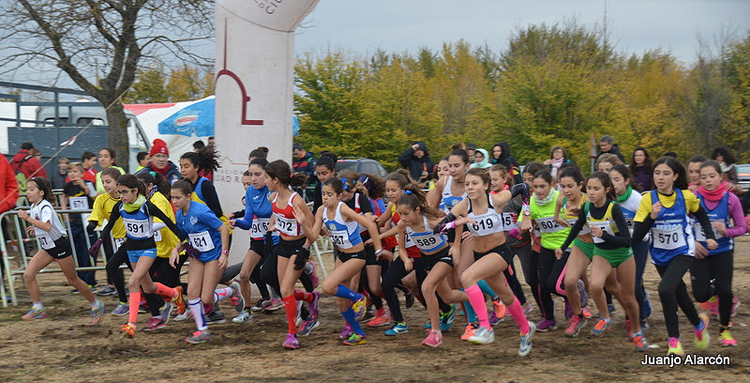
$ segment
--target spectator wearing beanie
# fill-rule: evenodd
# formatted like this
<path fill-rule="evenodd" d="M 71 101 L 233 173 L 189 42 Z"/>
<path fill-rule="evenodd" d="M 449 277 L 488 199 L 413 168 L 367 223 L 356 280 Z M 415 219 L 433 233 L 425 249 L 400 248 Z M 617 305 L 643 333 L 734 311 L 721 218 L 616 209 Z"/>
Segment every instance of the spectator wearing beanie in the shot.
<path fill-rule="evenodd" d="M 169 160 L 169 151 L 165 142 L 160 139 L 155 139 L 149 153 L 150 161 L 148 165 L 136 173 L 153 171 L 159 173 L 171 184 L 173 183 L 181 177 L 178 167 Z"/>

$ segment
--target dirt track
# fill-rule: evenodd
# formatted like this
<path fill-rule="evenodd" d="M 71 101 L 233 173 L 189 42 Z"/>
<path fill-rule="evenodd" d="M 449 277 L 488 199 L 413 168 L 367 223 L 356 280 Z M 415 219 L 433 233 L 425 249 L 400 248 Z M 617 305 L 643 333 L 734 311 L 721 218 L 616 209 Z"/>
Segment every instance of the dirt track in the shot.
<path fill-rule="evenodd" d="M 723 349 L 718 343 L 718 328 L 715 320 L 711 325 L 712 344 L 704 354 L 730 356 L 731 366 L 641 366 L 644 355 L 635 351 L 625 338 L 623 310 L 618 306 L 612 329 L 601 339 L 584 334 L 592 325 L 591 320 L 578 339 L 567 339 L 563 334 L 564 323 L 558 319 L 558 331 L 535 335 L 531 354 L 525 358 L 516 357 L 518 332 L 511 318 L 495 327 L 496 342 L 486 346 L 471 345 L 458 340 L 464 326 L 458 317 L 454 329 L 444 334 L 444 344 L 436 350 L 419 346 L 424 335 L 421 325 L 427 321 L 426 311 L 418 304 L 403 312 L 412 331 L 393 338 L 382 335 L 385 328 L 368 329 L 368 345 L 349 347 L 340 345 L 335 337 L 344 325 L 331 296 L 322 299 L 321 328 L 301 340 L 302 348 L 295 351 L 283 350 L 280 346 L 287 330 L 282 310 L 272 314 L 256 313 L 253 323 L 240 325 L 230 322 L 236 312 L 227 304 L 221 305 L 228 318 L 227 323 L 211 327 L 213 338 L 208 344 L 187 345 L 183 339 L 194 331 L 194 321 L 170 322 L 165 329 L 150 333 L 139 331 L 135 339 L 122 339 L 118 329 L 127 319 L 108 315 L 100 326 L 88 326 L 88 305 L 80 295 L 72 295 L 61 273 L 44 274 L 39 277 L 48 318 L 34 323 L 19 321 L 31 302 L 19 277 L 16 282 L 21 306 L 0 309 L 0 381 L 116 382 L 153 380 L 190 382 L 291 381 L 377 381 L 381 382 L 462 381 L 512 382 L 691 381 L 717 382 L 748 381 L 750 372 L 750 266 L 750 236 L 739 239 L 735 259 L 734 292 L 744 302 L 733 322 L 733 334 L 740 346 Z M 644 279 L 654 305 L 647 339 L 661 348 L 649 350 L 649 355 L 666 355 L 666 333 L 656 290 L 658 277 L 653 267 L 648 265 Z M 681 314 L 683 341 L 687 355 L 696 353 L 689 325 Z M 107 297 L 108 312 L 114 307 L 115 299 Z M 145 325 L 147 314 L 139 315 L 140 329 Z M 558 300 L 558 318 L 562 318 L 562 301 Z M 529 319 L 539 321 L 536 307 Z"/>

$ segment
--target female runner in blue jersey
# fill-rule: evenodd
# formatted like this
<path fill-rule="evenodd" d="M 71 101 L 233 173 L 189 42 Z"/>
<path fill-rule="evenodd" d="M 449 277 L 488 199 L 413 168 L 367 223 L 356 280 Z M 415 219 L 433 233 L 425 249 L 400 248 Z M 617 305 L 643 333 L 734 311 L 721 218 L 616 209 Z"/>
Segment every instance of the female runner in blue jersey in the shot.
<path fill-rule="evenodd" d="M 215 289 L 227 264 L 229 235 L 227 226 L 222 223 L 206 205 L 191 200 L 192 188 L 189 182 L 180 179 L 172 185 L 171 194 L 172 202 L 178 210 L 176 214 L 176 224 L 189 238 L 189 243 L 196 251 L 187 251 L 193 258 L 188 267 L 188 294 L 189 304 L 195 320 L 198 331 L 194 332 L 192 336 L 184 340 L 193 344 L 202 343 L 210 339 L 203 303 L 214 304 L 228 294 L 216 294 Z M 171 265 L 176 265 L 179 259 L 179 252 L 184 249 L 182 244 L 172 250 L 170 261 Z"/>
<path fill-rule="evenodd" d="M 366 309 L 366 300 L 362 295 L 355 292 L 347 287 L 353 277 L 362 270 L 365 265 L 367 256 L 364 243 L 360 234 L 358 225 L 365 226 L 370 233 L 377 256 L 382 252 L 382 247 L 376 224 L 371 220 L 349 208 L 341 199 L 344 191 L 344 185 L 339 178 L 330 178 L 323 183 L 322 190 L 322 209 L 318 209 L 314 222 L 314 226 L 310 227 L 310 223 L 304 219 L 305 215 L 301 209 L 295 207 L 295 216 L 300 217 L 309 241 L 315 241 L 324 224 L 330 233 L 332 241 L 339 251 L 334 270 L 325 280 L 321 286 L 325 293 L 336 296 L 336 301 L 339 311 L 353 331 L 350 337 L 341 342 L 345 345 L 358 345 L 366 343 L 366 336 L 357 319 L 363 316 Z"/>

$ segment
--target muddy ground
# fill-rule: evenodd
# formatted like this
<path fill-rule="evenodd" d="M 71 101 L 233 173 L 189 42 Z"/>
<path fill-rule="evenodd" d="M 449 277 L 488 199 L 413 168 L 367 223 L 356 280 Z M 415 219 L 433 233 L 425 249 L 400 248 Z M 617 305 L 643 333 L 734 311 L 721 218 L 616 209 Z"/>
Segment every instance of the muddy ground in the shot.
<path fill-rule="evenodd" d="M 256 313 L 252 324 L 235 324 L 228 320 L 236 314 L 229 304 L 222 304 L 228 323 L 210 327 L 214 338 L 207 344 L 189 345 L 183 339 L 194 331 L 194 321 L 170 322 L 166 328 L 150 333 L 139 331 L 134 339 L 121 338 L 118 330 L 127 318 L 108 315 L 100 325 L 89 326 L 88 304 L 81 296 L 72 294 L 61 273 L 42 274 L 39 279 L 49 318 L 31 323 L 19 320 L 31 304 L 21 278 L 15 279 L 21 305 L 0 310 L 0 381 L 118 382 L 131 381 L 228 382 L 267 381 L 289 381 L 468 382 L 539 382 L 666 381 L 741 382 L 750 380 L 750 256 L 750 236 L 739 239 L 735 257 L 734 291 L 744 304 L 733 321 L 733 333 L 739 347 L 725 348 L 719 346 L 717 320 L 710 324 L 713 342 L 705 353 L 698 353 L 692 343 L 693 336 L 687 321 L 681 314 L 683 341 L 687 354 L 729 356 L 731 365 L 642 366 L 644 354 L 635 351 L 625 337 L 623 309 L 619 306 L 613 318 L 613 329 L 599 339 L 587 335 L 592 323 L 575 340 L 564 337 L 563 303 L 558 297 L 558 330 L 534 336 L 532 353 L 526 358 L 517 357 L 518 329 L 510 318 L 495 327 L 496 341 L 483 347 L 460 341 L 464 323 L 457 318 L 454 329 L 444 334 L 444 345 L 434 350 L 419 345 L 425 334 L 421 327 L 427 320 L 426 310 L 418 304 L 403 312 L 412 331 L 395 337 L 383 336 L 384 328 L 368 329 L 368 345 L 349 347 L 340 345 L 335 337 L 344 325 L 332 297 L 322 298 L 321 328 L 301 340 L 302 348 L 291 352 L 280 347 L 287 331 L 283 309 L 272 314 Z M 660 348 L 649 350 L 648 355 L 666 355 L 666 332 L 656 289 L 660 278 L 650 264 L 643 278 L 654 306 L 647 338 Z M 117 300 L 108 296 L 105 300 L 110 312 Z M 143 328 L 148 318 L 143 313 L 139 317 L 139 330 Z M 530 315 L 530 320 L 540 320 L 537 308 Z"/>

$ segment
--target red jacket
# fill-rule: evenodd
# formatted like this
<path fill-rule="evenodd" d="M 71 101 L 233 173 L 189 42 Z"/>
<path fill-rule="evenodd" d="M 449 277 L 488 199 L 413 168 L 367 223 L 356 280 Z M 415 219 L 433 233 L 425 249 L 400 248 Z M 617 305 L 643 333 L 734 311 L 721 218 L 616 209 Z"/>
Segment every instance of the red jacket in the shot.
<path fill-rule="evenodd" d="M 36 176 L 43 177 L 47 178 L 47 174 L 40 161 L 27 150 L 22 149 L 13 157 L 12 164 L 13 169 L 19 168 L 20 171 L 26 175 L 27 179 Z M 25 162 L 24 159 L 28 157 L 29 157 Z"/>
<path fill-rule="evenodd" d="M 0 155 L 0 213 L 1 213 L 11 210 L 15 205 L 19 196 L 15 174 L 8 160 L 4 156 Z"/>

